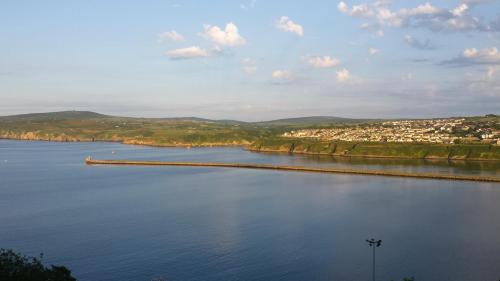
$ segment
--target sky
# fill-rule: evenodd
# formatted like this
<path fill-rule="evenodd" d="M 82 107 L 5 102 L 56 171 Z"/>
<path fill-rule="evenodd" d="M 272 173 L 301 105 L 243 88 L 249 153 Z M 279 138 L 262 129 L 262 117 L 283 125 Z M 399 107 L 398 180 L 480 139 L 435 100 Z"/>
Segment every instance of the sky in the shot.
<path fill-rule="evenodd" d="M 87 110 L 123 116 L 164 117 L 194 116 L 216 119 L 231 119 L 254 121 L 303 116 L 336 116 L 356 118 L 419 118 L 482 115 L 490 113 L 500 114 L 500 0 L 426 0 L 305 1 L 293 0 L 175 1 L 167 0 L 121 1 L 81 0 L 1 0 L 0 17 L 0 115 L 69 110 Z"/>

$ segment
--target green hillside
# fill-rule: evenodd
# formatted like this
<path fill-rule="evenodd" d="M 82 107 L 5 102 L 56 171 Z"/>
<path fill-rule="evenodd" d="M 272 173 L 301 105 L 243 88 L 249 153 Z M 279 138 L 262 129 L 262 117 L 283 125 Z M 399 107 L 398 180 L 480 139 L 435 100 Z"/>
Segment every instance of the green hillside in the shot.
<path fill-rule="evenodd" d="M 372 119 L 354 119 L 338 117 L 326 116 L 313 116 L 309 117 L 303 117 L 282 119 L 267 121 L 255 122 L 259 125 L 272 126 L 295 126 L 293 127 L 300 126 L 305 127 L 314 126 L 318 126 L 322 127 L 330 125 L 349 124 L 358 124 L 373 121 Z"/>
<path fill-rule="evenodd" d="M 89 111 L 62 111 L 60 112 L 38 113 L 25 114 L 6 116 L 0 116 L 0 120 L 9 120 L 13 121 L 18 120 L 28 120 L 59 119 L 86 119 L 99 118 L 103 118 L 112 117 L 105 115 Z"/>
<path fill-rule="evenodd" d="M 410 143 L 332 142 L 305 138 L 295 139 L 279 137 L 285 132 L 298 128 L 350 126 L 355 122 L 376 122 L 375 120 L 353 119 L 345 119 L 333 117 L 314 117 L 296 118 L 254 123 L 229 120 L 212 120 L 192 117 L 178 118 L 135 118 L 110 116 L 86 111 L 66 111 L 62 112 L 26 114 L 20 115 L 0 117 L 0 138 L 26 140 L 69 141 L 107 141 L 156 146 L 228 146 L 233 145 L 244 146 L 255 151 L 271 151 L 358 157 L 385 157 L 431 159 L 500 160 L 500 146 L 488 144 L 444 144 Z M 482 118 L 499 118 L 489 116 Z"/>
<path fill-rule="evenodd" d="M 32 140 L 71 141 L 115 141 L 119 142 L 162 146 L 175 145 L 195 145 L 242 145 L 247 144 L 259 137 L 265 137 L 267 130 L 243 122 L 239 123 L 227 121 L 214 121 L 206 119 L 196 118 L 133 118 L 109 116 L 91 112 L 64 111 L 66 112 L 28 114 L 12 116 L 0 117 L 0 138 Z"/>

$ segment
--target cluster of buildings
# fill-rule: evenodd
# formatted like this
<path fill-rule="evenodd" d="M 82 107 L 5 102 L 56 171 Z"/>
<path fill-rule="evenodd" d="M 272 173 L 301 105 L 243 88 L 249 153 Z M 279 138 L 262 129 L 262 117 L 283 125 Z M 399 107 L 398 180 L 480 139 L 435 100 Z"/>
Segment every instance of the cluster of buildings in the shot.
<path fill-rule="evenodd" d="M 458 141 L 500 143 L 500 131 L 493 129 L 494 128 L 472 126 L 464 119 L 438 119 L 416 120 L 406 120 L 390 121 L 374 124 L 322 129 L 303 129 L 284 133 L 282 137 L 305 138 L 317 138 L 327 140 L 352 141 L 389 142 L 414 142 L 437 143 L 454 143 Z"/>

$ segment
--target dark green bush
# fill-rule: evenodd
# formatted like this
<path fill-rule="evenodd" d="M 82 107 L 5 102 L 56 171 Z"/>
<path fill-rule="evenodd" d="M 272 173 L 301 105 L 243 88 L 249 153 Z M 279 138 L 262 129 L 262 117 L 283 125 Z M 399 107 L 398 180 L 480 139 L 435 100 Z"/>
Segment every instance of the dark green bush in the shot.
<path fill-rule="evenodd" d="M 42 264 L 42 254 L 39 258 L 33 257 L 28 257 L 22 254 L 16 253 L 11 250 L 0 249 L 0 280 L 5 281 L 77 281 L 71 274 L 70 270 L 63 266 L 56 266 L 52 265 L 50 268 L 46 267 Z"/>

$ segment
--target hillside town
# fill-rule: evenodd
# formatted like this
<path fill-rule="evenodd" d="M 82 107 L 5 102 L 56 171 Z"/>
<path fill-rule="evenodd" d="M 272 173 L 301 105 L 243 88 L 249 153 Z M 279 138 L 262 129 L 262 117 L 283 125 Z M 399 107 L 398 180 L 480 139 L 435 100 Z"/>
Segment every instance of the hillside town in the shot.
<path fill-rule="evenodd" d="M 323 140 L 355 141 L 378 142 L 411 142 L 434 143 L 471 143 L 478 142 L 485 143 L 500 144 L 500 131 L 497 124 L 493 123 L 484 123 L 478 124 L 462 118 L 451 118 L 449 119 L 402 120 L 384 122 L 372 124 L 322 129 L 304 129 L 286 132 L 281 136 L 292 138 L 315 138 Z"/>

